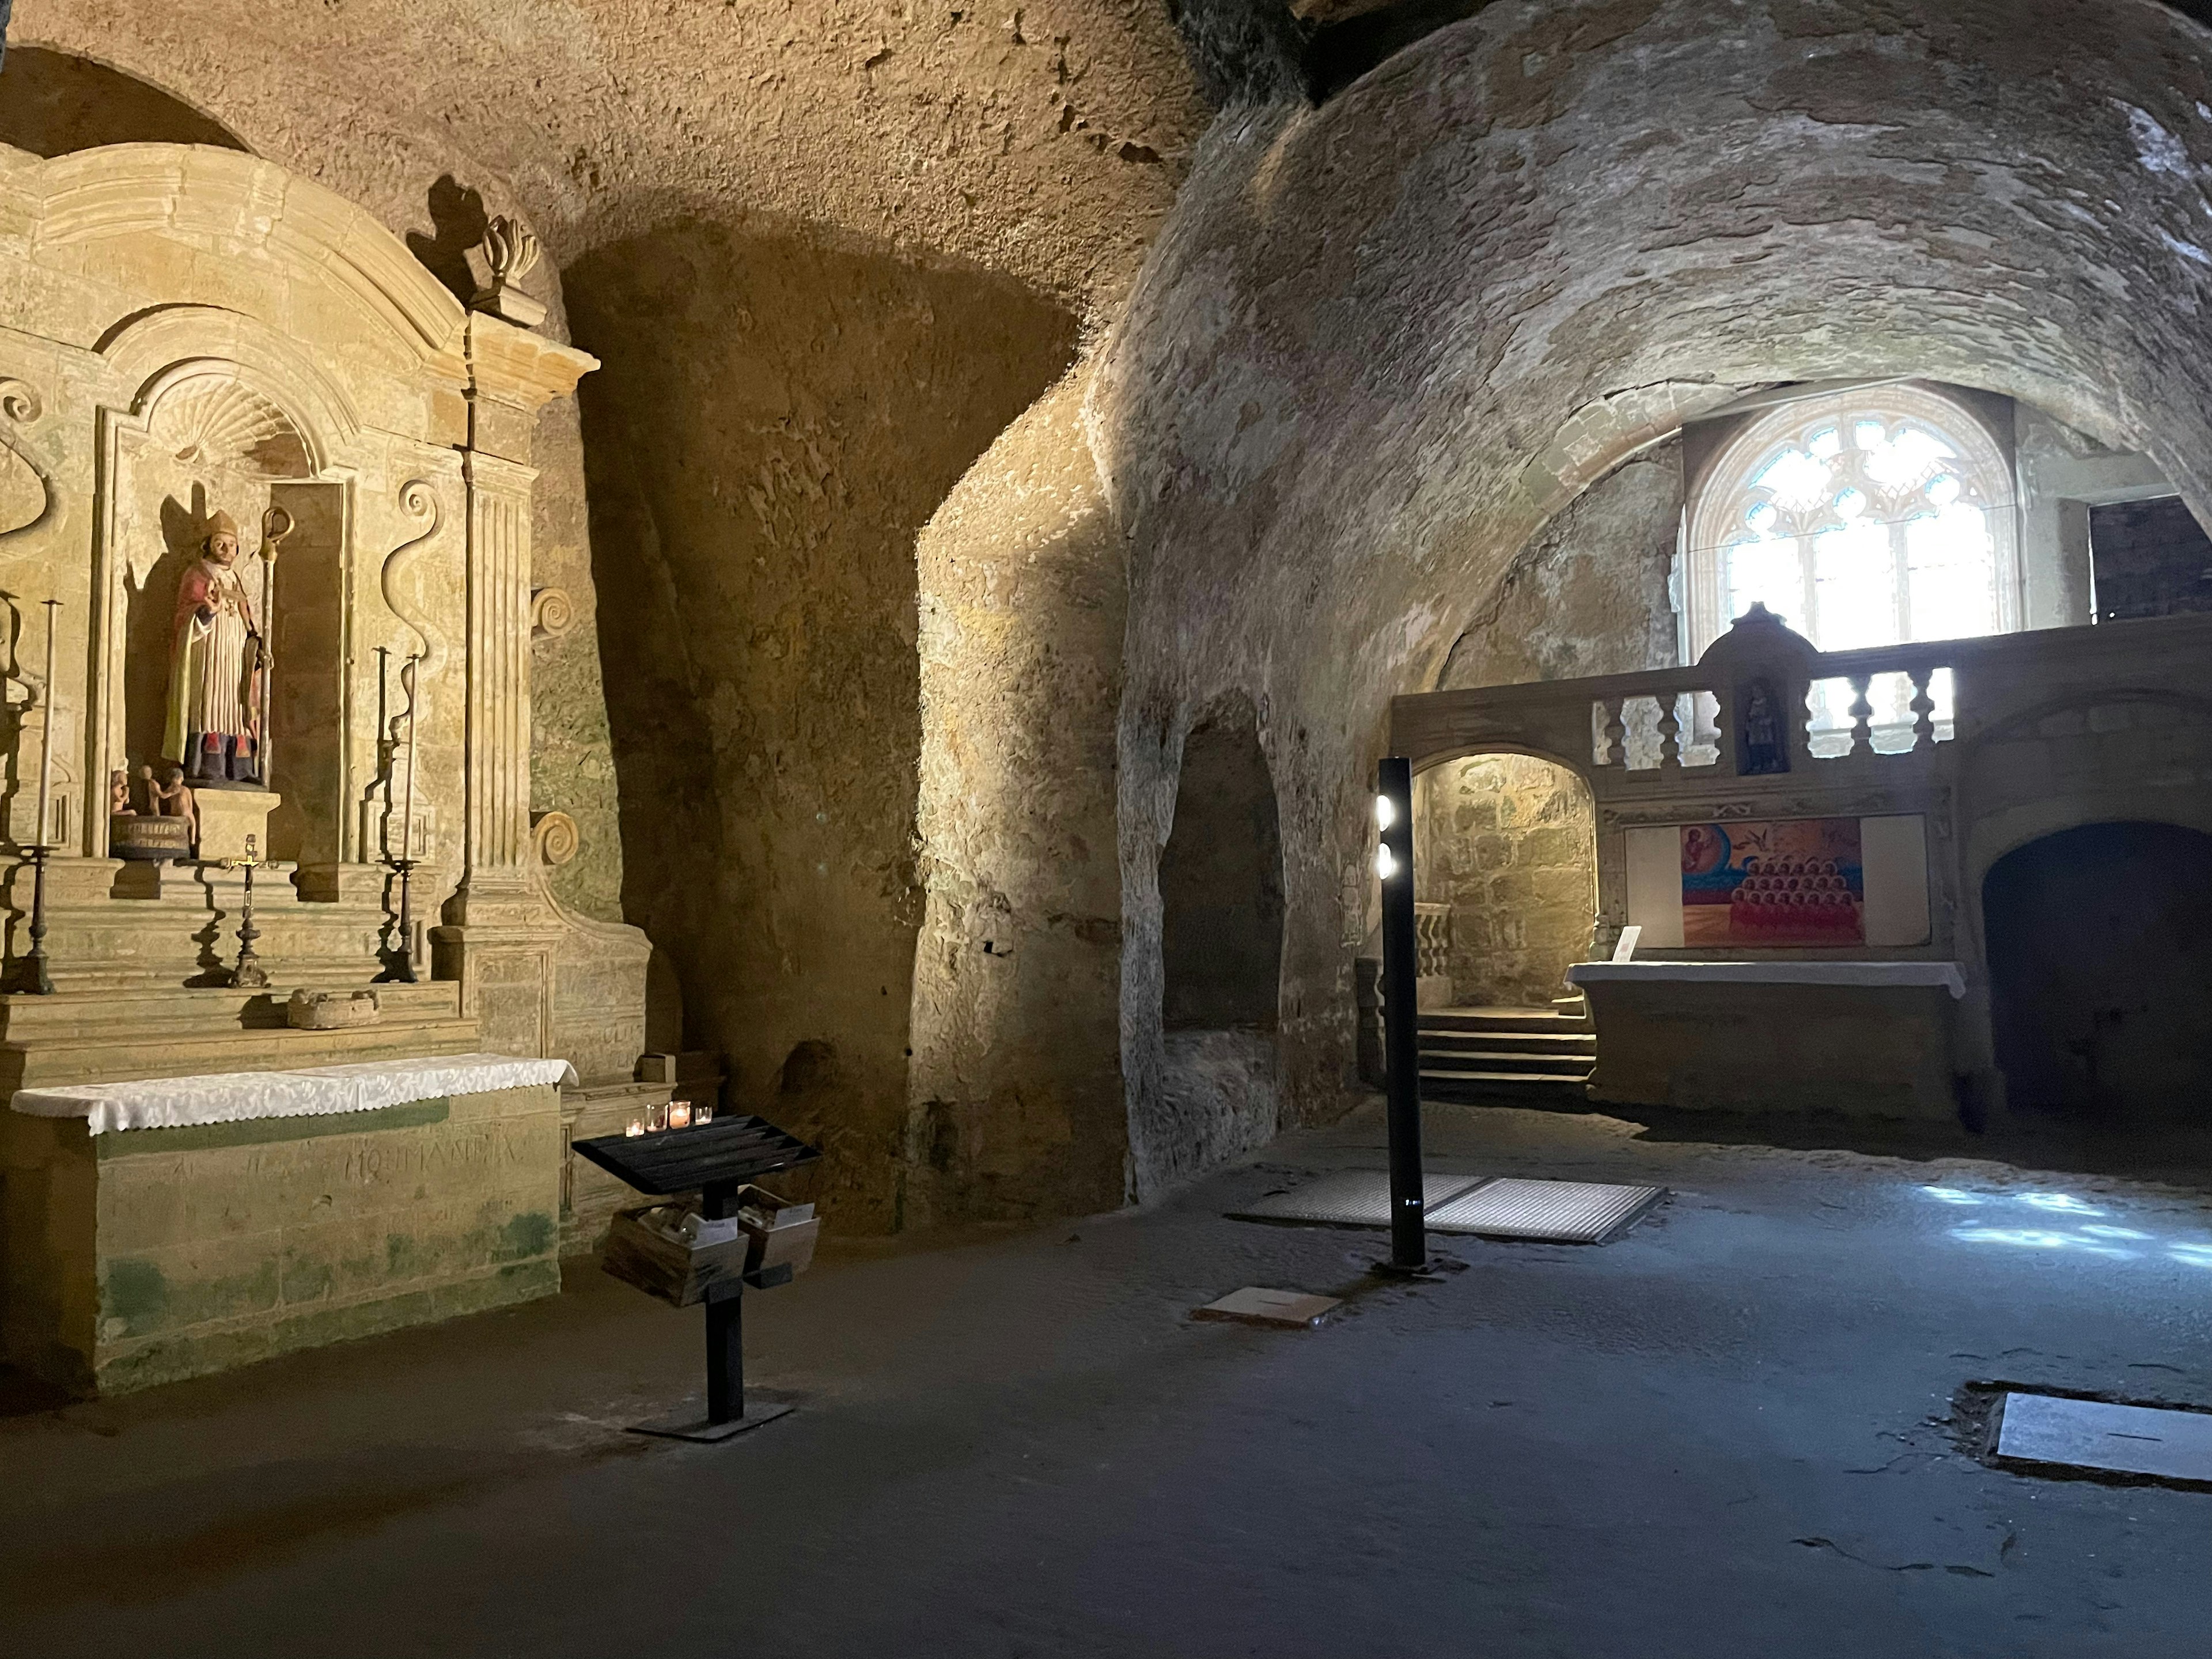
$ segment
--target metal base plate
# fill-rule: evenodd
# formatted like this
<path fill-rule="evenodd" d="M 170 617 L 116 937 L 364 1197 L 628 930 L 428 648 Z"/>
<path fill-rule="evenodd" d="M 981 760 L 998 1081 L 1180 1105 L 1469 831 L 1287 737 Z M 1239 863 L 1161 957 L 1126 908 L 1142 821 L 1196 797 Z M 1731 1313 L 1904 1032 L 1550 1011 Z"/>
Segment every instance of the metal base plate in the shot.
<path fill-rule="evenodd" d="M 1502 1178 L 1490 1181 L 1428 1212 L 1425 1221 L 1431 1231 L 1544 1242 L 1601 1243 L 1626 1227 L 1666 1194 L 1658 1187 Z"/>
<path fill-rule="evenodd" d="M 781 1418 L 795 1409 L 796 1402 L 748 1396 L 744 1417 L 719 1425 L 708 1422 L 702 1405 L 696 1405 L 667 1417 L 626 1426 L 629 1432 L 703 1443 L 719 1443 Z"/>
<path fill-rule="evenodd" d="M 1352 1226 L 1382 1227 L 1389 1225 L 1389 1179 L 1386 1171 L 1350 1170 L 1323 1176 L 1285 1193 L 1272 1194 L 1231 1214 L 1232 1218 Z M 1424 1176 L 1424 1206 L 1429 1211 L 1480 1184 L 1480 1176 L 1428 1174 Z"/>

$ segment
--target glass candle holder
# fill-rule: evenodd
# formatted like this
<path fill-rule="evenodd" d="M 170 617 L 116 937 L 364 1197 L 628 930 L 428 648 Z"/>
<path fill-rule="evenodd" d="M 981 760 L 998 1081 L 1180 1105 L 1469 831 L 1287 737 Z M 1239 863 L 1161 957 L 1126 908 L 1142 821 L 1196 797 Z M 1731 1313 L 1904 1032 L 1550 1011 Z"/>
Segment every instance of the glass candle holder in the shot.
<path fill-rule="evenodd" d="M 672 1129 L 686 1128 L 690 1126 L 693 1120 L 692 1109 L 689 1103 L 673 1100 L 667 1108 L 667 1120 L 669 1127 Z"/>
<path fill-rule="evenodd" d="M 642 1120 L 632 1120 L 625 1132 L 626 1137 L 642 1137 L 646 1133 L 646 1127 Z"/>
<path fill-rule="evenodd" d="M 668 1112 L 665 1103 L 656 1103 L 648 1109 L 647 1125 L 648 1131 L 658 1132 L 665 1130 L 668 1126 Z"/>
<path fill-rule="evenodd" d="M 702 1126 L 711 1122 L 714 1115 L 714 1108 L 710 1104 L 701 1103 L 694 1105 L 692 1111 L 692 1121 L 695 1126 Z"/>

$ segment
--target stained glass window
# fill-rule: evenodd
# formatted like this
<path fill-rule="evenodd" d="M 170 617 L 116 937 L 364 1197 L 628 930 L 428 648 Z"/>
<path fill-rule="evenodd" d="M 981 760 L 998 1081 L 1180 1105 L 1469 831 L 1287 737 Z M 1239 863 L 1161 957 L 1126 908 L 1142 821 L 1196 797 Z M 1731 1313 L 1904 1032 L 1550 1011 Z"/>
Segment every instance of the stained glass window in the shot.
<path fill-rule="evenodd" d="M 1896 385 L 1788 402 L 1753 420 L 1713 457 L 1686 521 L 1685 595 L 1692 654 L 1698 654 L 1757 600 L 1826 651 L 1984 635 L 2021 626 L 2011 471 L 1991 434 L 1964 404 L 1922 386 Z M 1877 748 L 1911 747 L 1911 687 L 1902 675 L 1888 675 L 1870 689 Z M 1841 681 L 1816 685 L 1811 706 L 1815 753 L 1847 748 L 1851 691 Z M 1939 737 L 1948 737 L 1951 713 L 1948 672 L 1931 683 Z"/>

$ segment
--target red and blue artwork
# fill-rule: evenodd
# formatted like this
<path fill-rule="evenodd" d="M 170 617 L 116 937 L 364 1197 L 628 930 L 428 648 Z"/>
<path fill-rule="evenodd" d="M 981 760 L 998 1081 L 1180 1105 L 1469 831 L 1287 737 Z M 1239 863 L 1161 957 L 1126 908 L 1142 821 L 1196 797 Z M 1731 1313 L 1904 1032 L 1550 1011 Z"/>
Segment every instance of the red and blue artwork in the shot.
<path fill-rule="evenodd" d="M 1849 946 L 1864 944 L 1863 879 L 1859 818 L 1850 817 L 1756 821 L 1684 826 L 1681 830 L 1682 905 L 1685 946 Z"/>

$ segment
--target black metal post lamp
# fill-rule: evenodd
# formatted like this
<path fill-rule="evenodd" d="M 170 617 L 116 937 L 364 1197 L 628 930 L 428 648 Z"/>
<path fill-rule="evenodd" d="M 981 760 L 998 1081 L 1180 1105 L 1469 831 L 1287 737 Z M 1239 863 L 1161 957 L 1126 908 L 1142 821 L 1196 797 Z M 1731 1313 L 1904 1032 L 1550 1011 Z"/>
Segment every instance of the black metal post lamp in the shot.
<path fill-rule="evenodd" d="M 1382 988 L 1392 1255 L 1378 1270 L 1401 1275 L 1424 1273 L 1430 1268 L 1425 1241 L 1419 1074 L 1418 975 L 1410 762 L 1403 757 L 1388 757 L 1379 763 L 1376 811 L 1381 836 L 1376 860 L 1382 893 Z"/>

